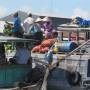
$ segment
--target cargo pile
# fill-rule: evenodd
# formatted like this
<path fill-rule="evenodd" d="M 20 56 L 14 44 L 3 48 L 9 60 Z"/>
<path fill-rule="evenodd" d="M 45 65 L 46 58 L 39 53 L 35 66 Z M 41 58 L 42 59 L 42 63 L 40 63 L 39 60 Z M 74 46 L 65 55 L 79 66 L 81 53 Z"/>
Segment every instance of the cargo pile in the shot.
<path fill-rule="evenodd" d="M 48 52 L 49 48 L 54 44 L 55 40 L 56 39 L 48 39 L 44 40 L 40 45 L 35 46 L 32 50 L 33 53 L 39 52 L 37 53 L 43 53 Z"/>
<path fill-rule="evenodd" d="M 41 44 L 36 46 L 32 49 L 32 53 L 44 53 L 48 52 L 48 51 L 53 44 L 53 53 L 65 52 L 69 52 L 73 50 L 77 47 L 77 44 L 74 42 L 67 41 L 61 42 L 59 42 L 54 39 L 48 39 L 44 40 Z"/>

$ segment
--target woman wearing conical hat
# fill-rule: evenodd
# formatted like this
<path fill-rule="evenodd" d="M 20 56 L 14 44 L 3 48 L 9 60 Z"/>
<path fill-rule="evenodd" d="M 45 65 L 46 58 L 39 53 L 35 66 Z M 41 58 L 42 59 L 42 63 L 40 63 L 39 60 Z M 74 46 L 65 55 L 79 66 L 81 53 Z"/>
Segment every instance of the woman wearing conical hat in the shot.
<path fill-rule="evenodd" d="M 40 44 L 42 42 L 43 38 L 43 33 L 41 29 L 41 27 L 42 19 L 40 17 L 36 19 L 33 25 L 33 29 L 30 29 L 31 32 L 33 30 L 34 35 L 34 39 L 39 40 L 37 44 Z"/>
<path fill-rule="evenodd" d="M 43 20 L 39 17 L 34 21 L 37 23 L 41 23 L 42 21 Z"/>
<path fill-rule="evenodd" d="M 45 17 L 42 19 L 44 23 L 43 25 L 44 29 L 48 31 L 49 32 L 51 32 L 53 29 L 53 27 L 51 19 L 49 17 Z"/>
<path fill-rule="evenodd" d="M 43 25 L 45 38 L 51 38 L 51 34 L 53 30 L 53 27 L 51 19 L 49 17 L 45 17 L 41 20 L 43 20 Z"/>
<path fill-rule="evenodd" d="M 35 21 L 36 24 L 41 28 L 42 28 L 43 21 L 39 16 Z"/>
<path fill-rule="evenodd" d="M 43 24 L 44 22 L 42 18 L 38 17 L 35 22 L 41 29 L 41 30 L 44 34 L 44 29 Z"/>

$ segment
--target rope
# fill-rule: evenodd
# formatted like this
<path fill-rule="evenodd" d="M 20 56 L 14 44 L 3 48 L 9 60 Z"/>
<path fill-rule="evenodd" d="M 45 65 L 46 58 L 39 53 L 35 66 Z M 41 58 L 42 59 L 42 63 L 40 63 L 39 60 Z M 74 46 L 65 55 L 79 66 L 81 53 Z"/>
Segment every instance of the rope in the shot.
<path fill-rule="evenodd" d="M 46 70 L 43 82 L 41 88 L 41 90 L 47 90 L 47 80 L 50 70 L 54 69 L 52 68 L 55 67 L 52 62 L 54 61 L 52 61 L 48 66 L 46 69 Z M 58 40 L 56 39 L 54 43 L 51 47 L 48 52 L 53 49 L 54 46 L 56 41 Z M 58 53 L 57 51 L 56 56 Z"/>

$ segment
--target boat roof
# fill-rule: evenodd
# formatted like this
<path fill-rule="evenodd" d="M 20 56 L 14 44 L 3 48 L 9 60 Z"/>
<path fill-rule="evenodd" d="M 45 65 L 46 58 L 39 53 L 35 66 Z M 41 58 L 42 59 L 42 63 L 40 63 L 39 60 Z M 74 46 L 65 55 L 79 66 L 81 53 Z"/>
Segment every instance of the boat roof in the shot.
<path fill-rule="evenodd" d="M 57 30 L 60 31 L 66 31 L 70 32 L 68 31 L 73 32 L 78 32 L 76 31 L 81 32 L 88 32 L 86 31 L 90 32 L 90 27 L 88 28 L 79 28 L 81 27 L 77 28 L 71 27 L 73 28 L 67 27 L 59 27 L 61 26 L 57 27 Z"/>
<path fill-rule="evenodd" d="M 80 26 L 76 24 L 72 24 L 68 23 L 66 24 L 62 24 L 58 26 L 66 28 L 68 27 L 69 28 L 79 28 Z"/>
<path fill-rule="evenodd" d="M 0 36 L 0 42 L 25 42 L 36 41 L 36 40 L 31 39 L 27 39 L 14 37 L 4 36 Z"/>

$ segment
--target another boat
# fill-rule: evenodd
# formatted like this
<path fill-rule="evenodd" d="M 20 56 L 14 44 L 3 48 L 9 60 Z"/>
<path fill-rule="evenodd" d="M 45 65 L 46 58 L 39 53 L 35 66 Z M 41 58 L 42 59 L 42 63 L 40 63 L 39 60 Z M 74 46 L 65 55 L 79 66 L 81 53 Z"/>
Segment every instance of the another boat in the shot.
<path fill-rule="evenodd" d="M 49 75 L 47 79 L 47 90 L 90 90 L 90 69 L 89 71 L 90 63 L 90 41 L 89 37 L 85 37 L 84 43 L 80 42 L 79 37 L 79 33 L 81 32 L 85 33 L 85 35 L 90 32 L 90 28 L 65 28 L 59 27 L 58 30 L 58 32 L 68 32 L 69 34 L 69 37 L 67 38 L 72 38 L 70 36 L 71 36 L 71 32 L 73 32 L 77 33 L 77 42 L 79 46 L 77 48 L 70 52 L 69 53 L 53 54 L 53 58 L 54 64 L 52 65 L 56 65 L 51 71 L 50 69 Z M 33 54 L 32 52 L 32 57 L 35 57 L 40 59 L 42 60 L 46 59 L 43 57 L 46 55 L 38 53 L 39 54 L 35 53 Z M 63 37 L 64 39 L 63 34 L 60 39 L 64 41 L 63 39 Z M 69 40 L 71 39 L 67 39 Z"/>
<path fill-rule="evenodd" d="M 79 33 L 82 32 L 84 32 L 86 35 L 86 33 L 90 33 L 90 28 L 59 28 L 59 31 L 63 32 L 64 31 L 71 33 L 72 32 L 76 32 L 77 34 L 77 38 L 78 44 L 81 46 L 77 47 L 77 48 L 66 55 L 65 56 L 61 55 L 58 55 L 60 59 L 59 58 L 59 62 L 58 66 L 51 70 L 48 78 L 47 90 L 90 90 L 90 69 L 89 71 L 90 65 L 90 39 L 86 37 L 85 38 L 86 42 L 82 43 L 80 43 L 79 37 Z M 69 37 L 70 39 L 70 36 Z"/>

